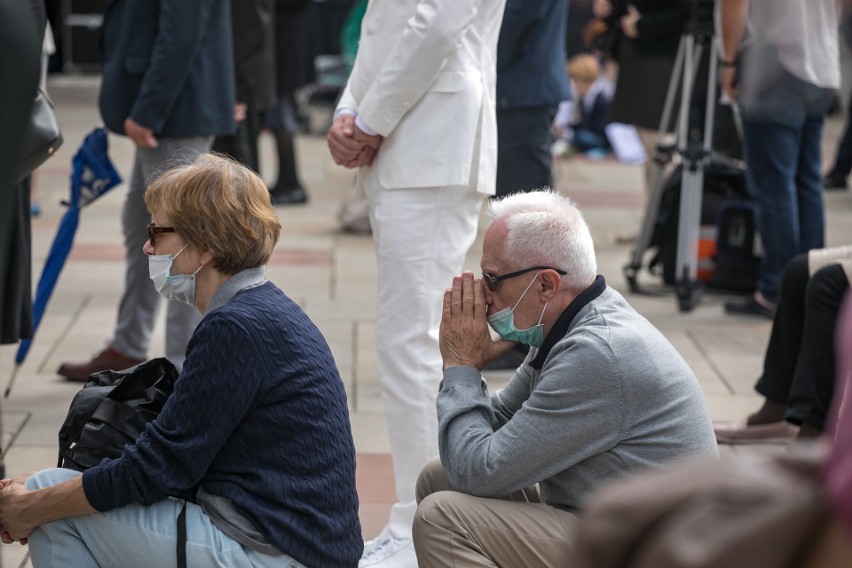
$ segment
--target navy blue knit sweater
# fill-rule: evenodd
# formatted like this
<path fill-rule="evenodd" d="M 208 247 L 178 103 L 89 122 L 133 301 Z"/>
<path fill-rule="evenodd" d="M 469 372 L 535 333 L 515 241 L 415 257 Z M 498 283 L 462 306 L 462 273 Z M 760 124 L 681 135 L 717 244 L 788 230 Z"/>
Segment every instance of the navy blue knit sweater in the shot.
<path fill-rule="evenodd" d="M 206 314 L 190 340 L 184 369 L 162 413 L 119 459 L 108 461 L 83 473 L 83 485 L 88 500 L 95 509 L 104 511 L 136 502 L 148 505 L 200 483 L 208 493 L 230 499 L 274 546 L 309 567 L 356 567 L 363 549 L 355 484 L 355 455 L 344 388 L 325 338 L 299 307 L 271 282 L 241 291 L 227 304 Z"/>

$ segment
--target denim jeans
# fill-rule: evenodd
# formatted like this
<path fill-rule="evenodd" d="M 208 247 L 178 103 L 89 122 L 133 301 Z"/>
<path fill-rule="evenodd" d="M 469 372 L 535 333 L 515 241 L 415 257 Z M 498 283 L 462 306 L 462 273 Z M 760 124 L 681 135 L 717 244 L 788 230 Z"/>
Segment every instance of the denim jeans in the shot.
<path fill-rule="evenodd" d="M 777 304 L 781 276 L 787 262 L 797 254 L 824 246 L 825 218 L 821 172 L 821 138 L 824 121 L 824 112 L 809 116 L 805 115 L 797 122 L 779 122 L 755 120 L 743 115 L 744 146 L 749 190 L 757 202 L 758 226 L 764 249 L 764 253 L 757 288 L 765 298 Z"/>
<path fill-rule="evenodd" d="M 175 567 L 177 560 L 176 522 L 183 504 L 180 500 L 169 498 L 148 506 L 133 504 L 106 512 L 68 518 L 44 524 L 36 529 L 28 538 L 33 568 L 54 567 L 94 568 L 120 566 L 124 568 Z M 186 517 L 187 529 L 187 566 L 200 567 L 305 568 L 287 555 L 277 556 L 264 555 L 245 548 L 221 532 L 201 510 L 198 505 L 187 503 Z M 63 469 L 50 469 L 37 472 L 25 482 L 28 489 L 35 490 L 64 482 L 82 474 L 75 471 Z"/>

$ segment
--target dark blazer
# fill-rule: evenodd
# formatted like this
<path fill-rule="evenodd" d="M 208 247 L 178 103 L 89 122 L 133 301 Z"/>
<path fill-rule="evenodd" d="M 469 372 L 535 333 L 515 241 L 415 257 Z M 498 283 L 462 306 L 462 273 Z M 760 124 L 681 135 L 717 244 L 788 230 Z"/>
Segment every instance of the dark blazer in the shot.
<path fill-rule="evenodd" d="M 100 96 L 100 110 L 107 128 L 116 133 L 124 133 L 124 122 L 127 117 L 153 130 L 157 138 L 172 138 L 232 134 L 235 129 L 233 117 L 235 93 L 229 0 L 108 0 L 104 15 L 102 39 L 102 82 Z"/>
<path fill-rule="evenodd" d="M 260 111 L 273 106 L 277 98 L 276 93 L 275 73 L 274 0 L 232 0 L 231 12 L 232 16 L 234 58 L 236 78 L 237 101 L 247 104 L 248 108 Z"/>
<path fill-rule="evenodd" d="M 0 0 L 0 344 L 17 343 L 20 338 L 32 338 L 32 321 L 29 186 L 16 181 L 21 150 L 21 140 L 30 122 L 32 106 L 39 80 L 40 59 L 44 26 L 44 7 L 41 0 Z"/>
<path fill-rule="evenodd" d="M 507 0 L 498 43 L 497 64 L 497 82 L 496 93 L 498 110 L 556 105 L 563 100 L 570 98 L 570 89 L 565 66 L 565 34 L 568 3 L 564 0 Z"/>
<path fill-rule="evenodd" d="M 690 13 L 690 3 L 686 0 L 612 0 L 613 11 L 605 21 L 610 28 L 618 30 L 619 42 L 630 42 L 634 44 L 636 52 L 641 56 L 669 56 L 674 57 L 677 51 L 679 42 Z M 638 37 L 634 40 L 630 40 L 621 35 L 619 20 L 628 12 L 628 5 L 634 5 L 638 11 L 642 15 L 637 24 Z M 619 46 L 616 46 L 614 56 L 618 61 L 619 57 Z"/>

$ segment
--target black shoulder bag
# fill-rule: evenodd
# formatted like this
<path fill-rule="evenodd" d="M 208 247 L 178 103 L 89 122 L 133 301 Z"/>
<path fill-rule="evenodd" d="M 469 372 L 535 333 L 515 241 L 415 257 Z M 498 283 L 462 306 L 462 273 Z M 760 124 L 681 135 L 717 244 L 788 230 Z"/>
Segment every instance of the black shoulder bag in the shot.
<path fill-rule="evenodd" d="M 97 465 L 107 458 L 114 459 L 121 456 L 126 445 L 133 444 L 149 423 L 158 416 L 168 398 L 172 393 L 178 373 L 173 364 L 165 358 L 156 358 L 122 371 L 104 371 L 90 375 L 89 379 L 73 399 L 66 418 L 59 431 L 59 454 L 58 467 L 82 471 Z M 185 502 L 177 522 L 177 555 L 179 568 L 186 568 L 186 506 Z"/>

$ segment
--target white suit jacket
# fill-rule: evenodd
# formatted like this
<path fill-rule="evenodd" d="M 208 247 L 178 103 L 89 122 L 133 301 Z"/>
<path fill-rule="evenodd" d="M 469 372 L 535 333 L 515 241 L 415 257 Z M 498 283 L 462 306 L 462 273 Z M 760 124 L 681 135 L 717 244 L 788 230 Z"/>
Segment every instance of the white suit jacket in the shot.
<path fill-rule="evenodd" d="M 377 177 L 378 185 L 387 189 L 456 186 L 472 186 L 482 193 L 493 194 L 496 174 L 497 139 L 495 109 L 496 51 L 505 0 L 370 0 L 362 22 L 360 42 L 355 63 L 338 107 L 355 110 L 367 126 L 385 138 L 372 167 L 361 173 Z"/>

